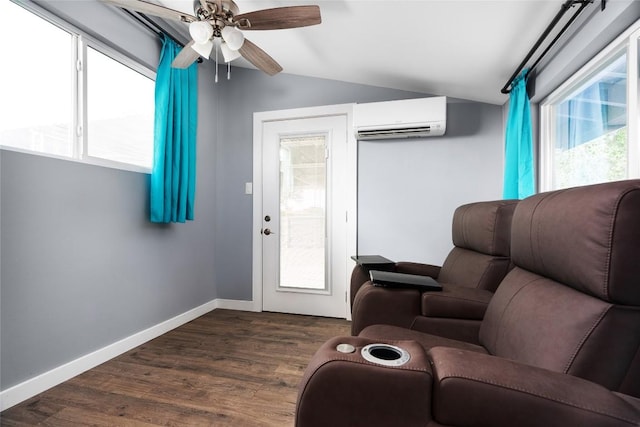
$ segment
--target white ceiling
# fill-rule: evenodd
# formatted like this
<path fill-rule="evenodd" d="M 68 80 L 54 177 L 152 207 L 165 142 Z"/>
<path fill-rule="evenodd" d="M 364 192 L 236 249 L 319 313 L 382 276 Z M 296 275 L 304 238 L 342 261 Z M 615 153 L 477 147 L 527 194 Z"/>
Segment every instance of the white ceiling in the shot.
<path fill-rule="evenodd" d="M 261 0 L 236 0 L 241 13 L 267 8 L 305 4 L 319 4 L 321 12 L 323 24 L 304 28 L 268 31 L 245 31 L 246 37 L 259 46 L 281 64 L 285 73 L 351 82 L 436 95 L 442 95 L 502 105 L 508 98 L 499 92 L 537 39 L 559 10 L 564 0 L 312 0 L 305 1 Z M 193 14 L 193 0 L 156 0 L 162 5 Z M 232 65 L 252 67 L 247 61 L 239 60 Z"/>

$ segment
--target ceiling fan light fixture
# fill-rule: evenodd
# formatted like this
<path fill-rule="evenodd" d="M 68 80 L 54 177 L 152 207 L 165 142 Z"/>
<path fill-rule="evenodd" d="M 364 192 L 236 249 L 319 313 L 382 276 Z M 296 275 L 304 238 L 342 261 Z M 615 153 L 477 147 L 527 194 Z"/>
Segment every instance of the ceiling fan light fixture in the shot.
<path fill-rule="evenodd" d="M 225 61 L 227 63 L 229 63 L 234 60 L 242 56 L 238 50 L 233 50 L 226 44 L 228 43 L 222 43 L 220 47 Z"/>
<path fill-rule="evenodd" d="M 193 43 L 191 46 L 192 49 L 196 51 L 199 55 L 208 60 L 213 49 L 214 45 L 213 41 L 209 40 L 204 43 Z"/>
<path fill-rule="evenodd" d="M 221 30 L 221 34 L 229 49 L 236 51 L 241 48 L 244 42 L 244 37 L 243 33 L 236 28 L 230 26 L 226 26 Z"/>
<path fill-rule="evenodd" d="M 159 18 L 168 19 L 188 25 L 191 40 L 180 52 L 172 62 L 172 68 L 186 69 L 201 56 L 206 57 L 212 56 L 214 47 L 217 63 L 218 49 L 216 43 L 225 42 L 226 61 L 231 61 L 238 53 L 258 69 L 271 76 L 275 75 L 284 69 L 268 54 L 244 36 L 241 30 L 277 30 L 304 27 L 321 24 L 322 20 L 319 5 L 307 5 L 274 7 L 241 14 L 234 0 L 190 0 L 194 8 L 194 14 L 186 13 L 156 3 L 167 3 L 162 0 L 97 0 L 112 4 L 121 8 L 142 14 L 150 14 Z"/>
<path fill-rule="evenodd" d="M 196 45 L 197 44 L 206 44 L 212 37 L 214 32 L 213 28 L 209 22 L 205 21 L 195 21 L 189 24 L 189 32 Z"/>

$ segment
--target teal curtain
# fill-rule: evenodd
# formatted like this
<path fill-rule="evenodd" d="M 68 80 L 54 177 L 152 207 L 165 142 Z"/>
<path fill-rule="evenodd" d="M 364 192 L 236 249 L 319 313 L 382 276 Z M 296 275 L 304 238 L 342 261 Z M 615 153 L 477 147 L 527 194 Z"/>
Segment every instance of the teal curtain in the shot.
<path fill-rule="evenodd" d="M 197 63 L 186 69 L 171 68 L 171 64 L 181 48 L 174 41 L 165 36 L 156 78 L 155 91 L 154 156 L 150 187 L 150 221 L 159 223 L 182 222 L 194 219 L 194 209 L 196 178 L 196 141 L 197 119 Z"/>
<path fill-rule="evenodd" d="M 504 199 L 522 199 L 534 194 L 535 190 L 532 138 L 532 128 L 530 110 L 530 103 L 526 88 L 526 69 L 513 81 L 511 91 L 508 117 L 506 127 L 504 184 L 503 195 Z"/>

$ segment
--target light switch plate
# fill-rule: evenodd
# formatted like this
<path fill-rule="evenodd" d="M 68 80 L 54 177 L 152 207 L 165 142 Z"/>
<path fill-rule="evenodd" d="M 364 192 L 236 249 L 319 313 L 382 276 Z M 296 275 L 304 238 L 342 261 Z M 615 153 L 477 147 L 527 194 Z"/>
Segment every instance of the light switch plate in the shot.
<path fill-rule="evenodd" d="M 250 195 L 253 193 L 252 182 L 246 182 L 245 185 L 245 194 Z"/>

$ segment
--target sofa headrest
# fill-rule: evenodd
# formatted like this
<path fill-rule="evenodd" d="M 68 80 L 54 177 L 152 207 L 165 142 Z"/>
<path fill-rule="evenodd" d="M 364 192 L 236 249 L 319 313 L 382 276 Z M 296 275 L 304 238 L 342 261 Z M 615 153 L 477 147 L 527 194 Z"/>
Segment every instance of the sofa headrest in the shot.
<path fill-rule="evenodd" d="M 628 305 L 640 305 L 640 180 L 622 181 L 574 188 L 538 194 L 521 201 L 515 210 L 512 226 L 511 255 L 513 264 L 609 302 Z"/>
<path fill-rule="evenodd" d="M 515 205 L 519 204 L 517 200 L 500 200 L 496 201 L 478 202 L 460 206 L 455 211 L 453 217 L 452 232 L 453 244 L 457 247 L 471 250 L 493 256 L 509 256 L 510 252 L 511 223 Z"/>

